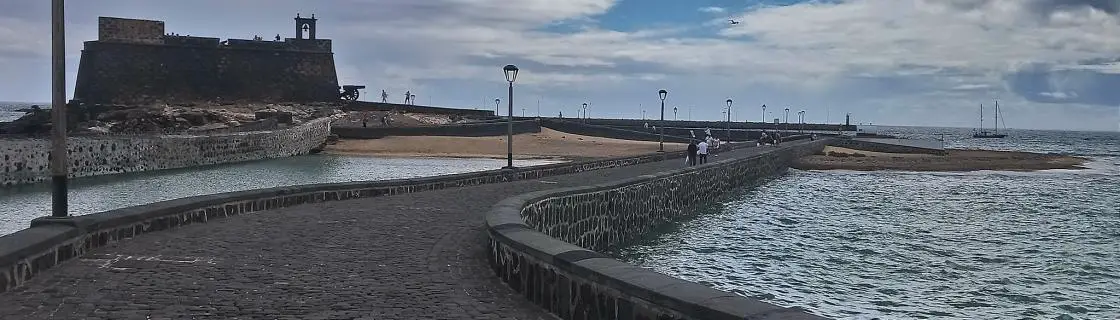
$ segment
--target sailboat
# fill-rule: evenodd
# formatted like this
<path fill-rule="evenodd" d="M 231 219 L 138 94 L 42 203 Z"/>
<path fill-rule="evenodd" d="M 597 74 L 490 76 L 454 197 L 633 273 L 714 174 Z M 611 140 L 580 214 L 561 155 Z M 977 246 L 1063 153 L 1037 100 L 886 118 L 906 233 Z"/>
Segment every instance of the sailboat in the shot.
<path fill-rule="evenodd" d="M 980 128 L 974 131 L 973 138 L 1004 138 L 1008 135 L 1004 134 L 1000 134 L 998 131 L 1000 116 L 998 103 L 998 99 L 995 103 L 995 120 L 994 131 L 989 131 L 984 128 L 983 123 L 983 104 L 980 105 Z"/>

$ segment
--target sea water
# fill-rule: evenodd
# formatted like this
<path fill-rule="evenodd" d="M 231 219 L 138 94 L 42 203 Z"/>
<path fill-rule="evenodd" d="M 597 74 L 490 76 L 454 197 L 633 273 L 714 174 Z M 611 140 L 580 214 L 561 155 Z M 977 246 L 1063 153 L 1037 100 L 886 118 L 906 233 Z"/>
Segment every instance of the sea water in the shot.
<path fill-rule="evenodd" d="M 1091 158 L 1086 170 L 1052 170 L 1036 172 L 1007 172 L 987 171 L 964 173 L 906 172 L 793 171 L 757 187 L 734 190 L 730 201 L 701 209 L 699 218 L 669 227 L 666 231 L 615 253 L 624 260 L 720 289 L 787 307 L 799 306 L 815 314 L 844 319 L 1120 319 L 1120 133 L 1010 130 L 1006 139 L 971 139 L 968 129 L 888 128 L 883 132 L 910 138 L 939 138 L 944 134 L 949 148 L 978 148 L 1067 154 Z"/>
<path fill-rule="evenodd" d="M 193 196 L 275 187 L 311 184 L 385 180 L 423 177 L 498 169 L 506 165 L 505 159 L 401 158 L 344 156 L 320 154 L 201 167 L 78 178 L 71 181 L 69 192 L 69 214 L 82 215 L 161 201 Z M 31 219 L 51 215 L 51 191 L 49 182 L 0 188 L 0 236 L 28 228 Z M 515 160 L 514 164 L 521 167 L 557 163 L 550 160 Z"/>

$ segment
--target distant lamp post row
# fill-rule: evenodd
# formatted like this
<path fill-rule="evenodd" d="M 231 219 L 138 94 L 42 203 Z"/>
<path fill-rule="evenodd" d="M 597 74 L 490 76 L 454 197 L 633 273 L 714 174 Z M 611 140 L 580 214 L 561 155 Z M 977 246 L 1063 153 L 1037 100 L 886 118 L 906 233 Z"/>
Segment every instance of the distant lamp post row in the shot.
<path fill-rule="evenodd" d="M 507 168 L 513 168 L 512 144 L 513 128 L 513 96 L 514 92 L 513 85 L 516 79 L 519 69 L 511 64 L 505 66 L 503 69 L 508 86 L 508 95 L 507 100 L 508 104 L 507 125 Z"/>

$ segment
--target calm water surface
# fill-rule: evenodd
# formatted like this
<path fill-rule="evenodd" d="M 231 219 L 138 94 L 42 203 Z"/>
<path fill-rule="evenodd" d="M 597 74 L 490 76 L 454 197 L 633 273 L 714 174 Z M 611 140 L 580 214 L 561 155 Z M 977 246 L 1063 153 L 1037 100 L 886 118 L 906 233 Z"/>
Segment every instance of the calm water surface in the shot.
<path fill-rule="evenodd" d="M 76 179 L 71 182 L 69 211 L 71 215 L 81 215 L 167 200 L 200 195 L 293 185 L 358 181 L 370 181 L 421 177 L 496 169 L 504 167 L 505 159 L 388 158 L 319 155 L 297 157 L 186 169 L 114 175 Z M 28 227 L 31 220 L 37 217 L 50 215 L 51 199 L 49 183 L 0 188 L 0 235 L 8 234 Z M 516 166 L 528 166 L 555 163 L 547 160 L 514 160 Z"/>
<path fill-rule="evenodd" d="M 731 201 L 704 209 L 698 219 L 681 223 L 665 233 L 616 253 L 623 259 L 669 274 L 784 306 L 801 306 L 816 314 L 845 319 L 1120 319 L 1120 133 L 1013 131 L 1008 139 L 994 140 L 967 139 L 968 129 L 891 128 L 882 131 L 913 137 L 933 137 L 946 132 L 949 147 L 1036 151 L 1080 155 L 1093 159 L 1086 171 L 1057 170 L 1029 173 L 993 172 L 953 173 L 815 171 L 794 171 L 759 187 L 736 190 Z"/>

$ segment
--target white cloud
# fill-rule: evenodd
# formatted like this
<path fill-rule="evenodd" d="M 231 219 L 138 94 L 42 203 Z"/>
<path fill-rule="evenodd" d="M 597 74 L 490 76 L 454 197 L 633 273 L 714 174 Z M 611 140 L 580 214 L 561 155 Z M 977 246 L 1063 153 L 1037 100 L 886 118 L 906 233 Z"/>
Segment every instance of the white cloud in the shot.
<path fill-rule="evenodd" d="M 1079 64 L 1088 60 L 1115 59 L 1120 49 L 1120 23 L 1114 15 L 1088 7 L 1042 10 L 1030 0 L 870 0 L 814 1 L 785 6 L 759 6 L 733 14 L 738 26 L 720 22 L 714 31 L 701 20 L 692 25 L 612 31 L 597 21 L 615 7 L 617 0 L 430 0 L 344 0 L 328 4 L 291 0 L 269 1 L 267 6 L 251 5 L 252 1 L 197 0 L 192 9 L 137 5 L 135 0 L 105 0 L 105 4 L 74 3 L 70 20 L 93 21 L 97 15 L 118 15 L 169 20 L 170 31 L 228 37 L 234 32 L 206 25 L 246 16 L 258 21 L 287 17 L 298 11 L 318 11 L 322 35 L 334 38 L 340 76 L 347 82 L 400 91 L 410 89 L 438 93 L 501 85 L 500 66 L 512 62 L 523 68 L 517 84 L 532 91 L 572 95 L 549 100 L 634 100 L 628 92 L 645 92 L 646 87 L 695 88 L 674 90 L 674 98 L 697 104 L 706 96 L 748 95 L 760 104 L 826 104 L 868 112 L 931 108 L 947 104 L 971 108 L 978 101 L 996 95 L 1011 96 L 1004 77 L 1026 65 L 1045 63 L 1055 70 L 1072 69 L 1120 75 L 1118 63 Z M 40 21 L 45 17 L 18 18 L 0 15 L 0 62 L 18 52 L 46 53 L 45 23 L 36 29 L 15 29 L 13 21 Z M 236 32 L 275 30 L 242 22 Z M 1053 84 L 1053 92 L 1078 92 L 1074 84 Z M 17 80 L 6 75 L 0 78 L 0 98 L 14 93 L 4 91 L 4 83 Z M 698 8 L 701 12 L 727 14 L 723 7 Z M 953 112 L 946 112 L 946 122 L 962 121 Z M 1012 104 L 1025 107 L 1036 103 L 1023 100 Z M 463 96 L 494 94 L 457 93 Z M 128 14 L 114 14 L 124 7 Z"/>
<path fill-rule="evenodd" d="M 726 12 L 726 8 L 710 6 L 708 7 L 703 7 L 698 9 L 700 12 L 717 14 L 717 13 L 721 14 Z"/>

